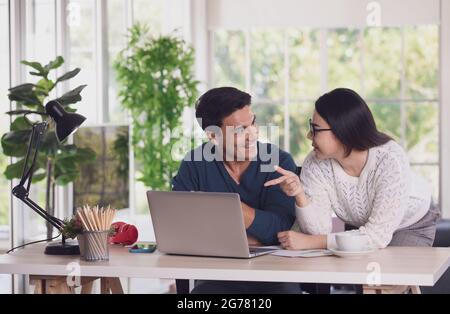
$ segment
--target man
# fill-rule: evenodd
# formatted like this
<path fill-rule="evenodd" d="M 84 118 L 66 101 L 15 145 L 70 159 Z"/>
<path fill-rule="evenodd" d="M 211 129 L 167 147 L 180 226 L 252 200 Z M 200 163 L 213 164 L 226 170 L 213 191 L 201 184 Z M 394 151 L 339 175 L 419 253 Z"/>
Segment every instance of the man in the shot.
<path fill-rule="evenodd" d="M 238 193 L 240 195 L 243 218 L 250 244 L 255 245 L 259 244 L 270 245 L 278 244 L 277 233 L 281 231 L 289 230 L 295 221 L 295 207 L 294 199 L 285 195 L 278 186 L 264 187 L 264 182 L 281 176 L 274 170 L 273 165 L 279 165 L 283 168 L 295 172 L 296 166 L 291 156 L 273 145 L 257 142 L 258 132 L 256 125 L 256 117 L 251 108 L 251 95 L 229 86 L 210 90 L 200 97 L 196 105 L 196 116 L 202 128 L 207 134 L 209 141 L 188 153 L 182 162 L 177 175 L 173 179 L 173 191 L 193 191 Z M 212 281 L 198 281 L 192 293 L 299 293 L 299 284 L 277 283 L 263 283 Z"/>

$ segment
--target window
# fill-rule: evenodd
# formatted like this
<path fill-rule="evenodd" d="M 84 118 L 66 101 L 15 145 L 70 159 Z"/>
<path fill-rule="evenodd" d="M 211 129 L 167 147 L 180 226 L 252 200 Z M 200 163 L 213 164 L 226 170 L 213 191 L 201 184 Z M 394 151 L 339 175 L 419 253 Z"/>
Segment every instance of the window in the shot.
<path fill-rule="evenodd" d="M 312 115 L 315 100 L 323 93 L 337 87 L 352 88 L 363 96 L 372 110 L 379 129 L 390 135 L 408 150 L 412 168 L 429 180 L 433 187 L 433 197 L 437 202 L 439 195 L 439 116 L 438 85 L 439 38 L 437 25 L 363 28 L 289 29 L 256 29 L 239 31 L 218 29 L 213 31 L 213 77 L 212 86 L 231 85 L 251 91 L 253 99 L 253 108 L 258 118 L 258 125 L 279 125 L 279 146 L 291 153 L 299 165 L 311 149 L 310 142 L 306 138 L 308 118 Z"/>
<path fill-rule="evenodd" d="M 106 208 L 109 206 L 121 210 L 129 207 L 129 145 L 128 126 L 105 126 L 103 127 L 88 127 L 80 128 L 74 135 L 74 144 L 79 147 L 90 148 L 96 153 L 96 160 L 90 164 L 83 165 L 79 175 L 74 182 L 73 186 L 74 194 L 74 204 L 80 206 L 84 204 L 95 205 Z"/>
<path fill-rule="evenodd" d="M 66 61 L 68 69 L 72 69 L 77 67 L 81 68 L 80 73 L 74 78 L 69 81 L 70 89 L 86 84 L 87 86 L 82 93 L 83 101 L 75 105 L 78 110 L 77 112 L 83 115 L 87 118 L 85 125 L 96 124 L 100 118 L 102 110 L 102 104 L 98 103 L 97 93 L 98 89 L 97 82 L 96 51 L 96 36 L 96 12 L 95 7 L 96 1 L 82 0 L 69 0 L 66 7 L 67 39 L 66 37 L 68 55 L 66 57 Z"/>
<path fill-rule="evenodd" d="M 120 51 L 126 47 L 126 33 L 130 23 L 131 23 L 130 16 L 128 9 L 127 2 L 122 0 L 111 0 L 107 2 L 108 40 L 108 70 L 108 114 L 106 118 L 107 122 L 120 123 L 126 123 L 127 119 L 127 114 L 120 105 L 118 97 L 115 73 L 113 66 L 114 59 Z"/>
<path fill-rule="evenodd" d="M 148 25 L 152 33 L 156 35 L 161 33 L 163 27 L 162 22 L 164 6 L 164 0 L 133 0 L 133 23 L 144 23 Z"/>
<path fill-rule="evenodd" d="M 0 145 L 0 166 L 1 172 L 0 179 L 0 252 L 10 247 L 9 237 L 10 229 L 9 223 L 10 197 L 10 182 L 4 177 L 3 172 L 9 162 L 9 158 L 3 154 L 2 149 Z M 3 69 L 0 73 L 0 104 L 1 108 L 0 121 L 0 134 L 3 134 L 9 130 L 9 117 L 3 113 L 9 110 L 9 101 L 7 96 L 7 92 L 10 85 L 9 82 L 9 45 L 0 45 L 0 68 Z M 9 43 L 9 37 L 8 32 L 9 28 L 8 21 L 8 0 L 0 0 L 0 42 L 5 43 Z"/>
<path fill-rule="evenodd" d="M 121 130 L 129 128 L 128 114 L 120 105 L 118 101 L 115 74 L 112 68 L 112 64 L 117 53 L 125 47 L 127 30 L 134 22 L 147 23 L 154 35 L 159 35 L 162 29 L 163 8 L 167 9 L 163 0 L 67 0 L 62 2 L 53 0 L 32 0 L 23 2 L 25 6 L 14 6 L 14 13 L 25 19 L 25 31 L 11 35 L 21 43 L 24 43 L 23 58 L 44 63 L 54 59 L 57 54 L 62 54 L 65 60 L 63 72 L 80 66 L 81 71 L 76 77 L 60 85 L 59 95 L 82 84 L 88 84 L 82 93 L 83 101 L 76 104 L 78 112 L 86 116 L 88 120 L 82 125 L 87 133 L 90 129 Z M 140 231 L 140 240 L 155 240 L 145 196 L 145 187 L 134 179 L 139 168 L 131 161 L 129 188 L 122 187 L 126 194 L 130 193 L 130 206 L 119 211 L 116 220 L 123 220 L 137 225 Z M 44 238 L 46 229 L 45 221 L 31 210 L 24 206 L 23 224 L 19 221 L 19 227 L 16 231 L 21 243 Z M 0 177 L 0 245 L 10 246 L 9 240 L 1 237 L 9 234 L 9 216 L 10 182 Z M 0 40 L 4 43 L 9 43 L 8 4 L 13 1 L 0 0 Z M 166 290 L 171 281 L 148 280 L 140 286 L 133 284 L 131 290 L 145 287 L 145 291 L 161 289 Z M 0 106 L 7 106 L 7 90 L 9 86 L 9 71 L 3 70 L 0 74 L 0 97 L 3 101 Z M 39 204 L 45 204 L 45 181 L 32 185 L 31 198 Z M 0 45 L 0 60 L 2 69 L 9 69 L 9 45 Z M 57 204 L 72 204 L 71 200 L 66 200 L 67 193 L 58 187 Z M 1 115 L 0 131 L 4 133 L 10 124 L 7 115 Z M 5 168 L 9 160 L 0 153 L 0 167 Z M 24 81 L 36 82 L 37 78 L 24 72 Z M 64 216 L 71 214 L 70 210 L 65 210 Z M 10 108 L 2 107 L 2 111 L 6 112 Z M 11 60 L 13 65 L 21 60 Z M 25 67 L 21 66 L 20 71 L 25 71 Z M 60 206 L 60 208 L 68 208 L 71 206 Z M 69 186 L 68 191 L 70 196 L 71 190 Z"/>
<path fill-rule="evenodd" d="M 26 28 L 25 45 L 25 54 L 24 59 L 30 61 L 36 61 L 45 64 L 56 57 L 55 50 L 55 40 L 56 28 L 54 15 L 55 9 L 55 2 L 51 0 L 35 0 L 31 1 L 27 1 L 25 5 Z M 23 237 L 25 242 L 35 240 L 39 240 L 46 237 L 46 221 L 32 210 L 24 205 Z M 44 180 L 32 185 L 30 192 L 30 198 L 45 209 L 45 201 L 46 181 Z M 25 81 L 34 83 L 38 81 L 38 77 L 29 74 L 30 68 L 24 66 L 20 69 L 26 72 Z"/>
<path fill-rule="evenodd" d="M 10 85 L 9 72 L 9 30 L 9 16 L 8 12 L 9 8 L 7 0 L 0 0 L 0 42 L 7 43 L 0 46 L 0 68 L 3 69 L 0 73 L 0 134 L 3 134 L 8 131 L 9 117 L 3 113 L 10 109 L 9 105 L 9 101 L 7 97 L 7 91 Z M 9 162 L 9 158 L 4 155 L 1 146 L 0 147 L 0 228 L 0 254 L 3 254 L 6 250 L 10 248 L 10 203 L 11 199 L 10 182 L 4 178 L 3 172 Z M 0 294 L 11 293 L 12 287 L 11 275 L 4 275 L 0 274 Z"/>

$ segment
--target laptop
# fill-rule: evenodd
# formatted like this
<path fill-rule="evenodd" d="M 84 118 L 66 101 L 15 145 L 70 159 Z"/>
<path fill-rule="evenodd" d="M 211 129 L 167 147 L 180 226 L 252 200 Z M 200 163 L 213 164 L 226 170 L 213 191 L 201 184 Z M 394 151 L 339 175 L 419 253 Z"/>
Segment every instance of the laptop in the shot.
<path fill-rule="evenodd" d="M 243 218 L 239 194 L 233 193 L 191 192 L 178 192 L 148 191 L 147 196 L 157 244 L 159 251 L 169 254 L 224 257 L 249 258 L 270 253 L 276 250 L 268 248 L 249 247 Z"/>

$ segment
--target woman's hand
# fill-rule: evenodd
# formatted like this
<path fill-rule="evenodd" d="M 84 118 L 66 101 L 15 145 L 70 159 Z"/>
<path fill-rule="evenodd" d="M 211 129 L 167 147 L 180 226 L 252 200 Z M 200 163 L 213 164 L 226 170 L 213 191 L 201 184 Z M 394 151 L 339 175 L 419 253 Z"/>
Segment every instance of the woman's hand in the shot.
<path fill-rule="evenodd" d="M 290 231 L 284 231 L 277 234 L 279 242 L 284 249 L 292 250 L 313 249 L 325 249 L 327 246 L 327 239 L 326 235 L 310 235 L 299 232 L 288 230 Z"/>
<path fill-rule="evenodd" d="M 289 196 L 293 196 L 294 197 L 302 193 L 304 193 L 303 189 L 303 185 L 301 184 L 299 176 L 293 172 L 284 169 L 278 166 L 274 166 L 275 170 L 282 175 L 281 177 L 265 182 L 264 186 L 266 187 L 275 185 L 280 184 L 280 188 Z"/>
<path fill-rule="evenodd" d="M 303 186 L 298 175 L 290 171 L 284 169 L 278 166 L 274 166 L 275 170 L 282 175 L 281 177 L 265 182 L 264 186 L 266 187 L 275 185 L 280 184 L 280 187 L 285 194 L 296 198 L 296 202 L 297 206 L 301 207 L 305 207 L 309 204 L 309 200 L 306 196 L 304 192 Z"/>

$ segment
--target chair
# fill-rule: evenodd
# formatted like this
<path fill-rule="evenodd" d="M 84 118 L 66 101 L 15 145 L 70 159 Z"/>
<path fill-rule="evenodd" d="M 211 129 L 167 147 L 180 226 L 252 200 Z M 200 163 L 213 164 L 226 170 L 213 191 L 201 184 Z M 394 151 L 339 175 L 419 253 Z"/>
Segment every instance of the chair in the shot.
<path fill-rule="evenodd" d="M 190 293 L 189 286 L 189 280 L 185 279 L 176 279 L 176 293 L 179 294 L 188 294 Z"/>
<path fill-rule="evenodd" d="M 450 219 L 442 219 L 437 223 L 436 230 L 436 235 L 434 240 L 433 247 L 450 247 Z M 450 294 L 450 268 L 448 268 L 442 276 L 433 287 L 421 287 L 422 294 Z"/>

